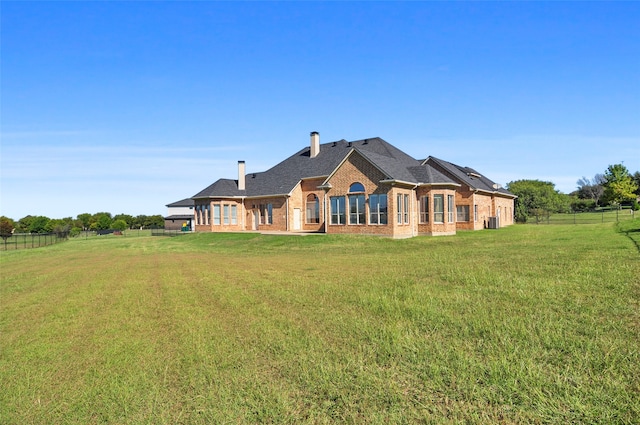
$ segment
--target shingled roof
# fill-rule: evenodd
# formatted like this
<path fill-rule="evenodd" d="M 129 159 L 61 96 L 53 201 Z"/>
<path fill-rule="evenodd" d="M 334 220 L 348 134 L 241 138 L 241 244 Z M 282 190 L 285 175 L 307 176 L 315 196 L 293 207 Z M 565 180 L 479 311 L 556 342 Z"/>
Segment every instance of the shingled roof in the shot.
<path fill-rule="evenodd" d="M 247 174 L 245 180 L 245 190 L 238 190 L 238 181 L 231 179 L 220 179 L 196 194 L 192 199 L 212 198 L 275 196 L 289 194 L 301 180 L 316 177 L 328 177 L 350 153 L 356 152 L 372 163 L 386 175 L 386 179 L 417 184 L 444 184 L 459 185 L 460 178 L 470 179 L 462 167 L 430 157 L 423 161 L 416 160 L 399 149 L 379 137 L 348 142 L 344 140 L 321 144 L 319 152 L 315 157 L 311 158 L 309 145 L 268 170 L 263 172 Z M 439 171 L 429 163 L 430 159 L 454 174 L 455 180 Z M 492 186 L 493 182 L 483 176 L 478 184 L 482 183 L 481 189 L 496 191 Z M 479 174 L 472 170 L 474 174 Z"/>
<path fill-rule="evenodd" d="M 450 174 L 458 181 L 467 185 L 473 189 L 494 193 L 502 193 L 500 194 L 515 196 L 510 192 L 470 167 L 464 167 L 451 163 L 447 161 L 430 156 L 430 157 L 423 161 L 423 165 L 435 164 L 446 170 Z"/>

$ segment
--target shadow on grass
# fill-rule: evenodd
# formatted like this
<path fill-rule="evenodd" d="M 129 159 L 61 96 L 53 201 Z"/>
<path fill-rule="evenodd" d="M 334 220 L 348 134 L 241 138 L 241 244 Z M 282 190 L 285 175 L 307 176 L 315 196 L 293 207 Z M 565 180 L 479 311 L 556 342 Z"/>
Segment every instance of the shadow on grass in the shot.
<path fill-rule="evenodd" d="M 631 222 L 623 225 L 617 224 L 617 230 L 624 235 L 633 242 L 635 246 L 640 254 L 640 219 L 635 219 Z"/>

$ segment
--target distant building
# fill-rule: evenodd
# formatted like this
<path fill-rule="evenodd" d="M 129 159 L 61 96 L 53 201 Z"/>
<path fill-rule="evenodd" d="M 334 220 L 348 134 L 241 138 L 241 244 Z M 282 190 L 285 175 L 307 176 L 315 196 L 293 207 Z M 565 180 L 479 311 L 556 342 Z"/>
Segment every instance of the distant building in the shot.
<path fill-rule="evenodd" d="M 164 218 L 166 230 L 185 230 L 192 231 L 193 229 L 194 213 L 194 199 L 188 198 L 167 205 L 168 211 L 168 215 Z"/>
<path fill-rule="evenodd" d="M 200 232 L 258 231 L 307 232 L 321 232 L 335 234 L 367 234 L 403 238 L 419 235 L 452 235 L 458 230 L 476 230 L 490 227 L 494 228 L 513 224 L 514 204 L 515 196 L 472 168 L 459 166 L 433 157 L 418 161 L 379 137 L 348 142 L 344 140 L 321 144 L 318 132 L 311 132 L 310 145 L 266 171 L 246 174 L 244 161 L 238 161 L 238 180 L 219 179 L 196 194 L 191 199 L 193 230 Z M 182 206 L 187 207 L 188 199 L 168 206 Z M 175 220 L 171 214 L 167 219 Z"/>

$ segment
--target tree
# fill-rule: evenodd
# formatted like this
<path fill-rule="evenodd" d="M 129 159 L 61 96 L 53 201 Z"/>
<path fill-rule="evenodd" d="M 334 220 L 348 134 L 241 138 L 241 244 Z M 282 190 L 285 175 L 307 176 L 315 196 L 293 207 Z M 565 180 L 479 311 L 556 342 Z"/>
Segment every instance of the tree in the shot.
<path fill-rule="evenodd" d="M 128 228 L 132 228 L 134 223 L 134 217 L 130 215 L 126 214 L 122 213 L 124 214 L 119 214 L 114 216 L 113 219 L 115 221 L 119 220 L 123 220 L 126 224 L 127 228 L 120 230 L 124 230 Z"/>
<path fill-rule="evenodd" d="M 50 222 L 51 231 L 56 234 L 60 237 L 67 237 L 72 227 L 73 221 L 70 217 L 60 219 L 52 219 Z"/>
<path fill-rule="evenodd" d="M 632 176 L 635 183 L 638 187 L 638 188 L 635 193 L 639 198 L 640 196 L 640 171 L 636 171 Z"/>
<path fill-rule="evenodd" d="M 112 229 L 122 231 L 127 229 L 128 227 L 128 225 L 126 221 L 122 219 L 117 219 L 116 221 L 115 219 L 111 225 L 111 227 Z"/>
<path fill-rule="evenodd" d="M 88 213 L 82 213 L 77 216 L 77 220 L 80 222 L 80 226 L 83 230 L 87 230 L 90 228 L 91 224 L 92 215 Z"/>
<path fill-rule="evenodd" d="M 583 199 L 589 199 L 594 201 L 596 206 L 598 205 L 604 191 L 603 183 L 605 182 L 604 175 L 602 174 L 596 174 L 592 180 L 588 179 L 587 177 L 583 177 L 577 181 L 578 189 L 577 194 L 578 198 Z"/>
<path fill-rule="evenodd" d="M 34 216 L 31 221 L 28 230 L 31 233 L 50 233 L 53 228 L 51 221 L 51 219 L 45 216 Z"/>
<path fill-rule="evenodd" d="M 603 199 L 608 203 L 618 205 L 626 201 L 632 201 L 636 199 L 636 191 L 638 190 L 638 186 L 626 167 L 622 164 L 615 164 L 608 167 L 604 174 L 605 183 L 603 184 L 604 188 Z"/>
<path fill-rule="evenodd" d="M 15 226 L 15 222 L 11 219 L 7 217 L 3 216 L 0 216 L 0 234 L 4 240 L 5 239 L 12 236 Z"/>
<path fill-rule="evenodd" d="M 91 228 L 95 228 L 97 230 L 103 230 L 110 229 L 112 224 L 112 218 L 110 213 L 106 212 L 95 213 L 92 219 L 92 223 Z"/>
<path fill-rule="evenodd" d="M 29 229 L 34 218 L 33 216 L 29 215 L 28 215 L 24 217 L 20 219 L 19 219 L 16 225 L 15 230 L 16 233 L 27 233 L 30 231 Z"/>
<path fill-rule="evenodd" d="M 509 191 L 518 196 L 515 202 L 515 217 L 517 222 L 526 222 L 530 216 L 556 212 L 563 212 L 568 211 L 570 200 L 568 196 L 556 191 L 554 183 L 537 180 L 520 180 L 508 183 L 507 187 Z"/>

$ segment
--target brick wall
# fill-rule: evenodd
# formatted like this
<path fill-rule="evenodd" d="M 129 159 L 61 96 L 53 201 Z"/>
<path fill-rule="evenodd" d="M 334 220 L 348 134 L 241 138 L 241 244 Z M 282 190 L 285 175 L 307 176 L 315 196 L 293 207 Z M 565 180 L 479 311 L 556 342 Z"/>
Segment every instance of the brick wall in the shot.
<path fill-rule="evenodd" d="M 417 188 L 416 193 L 416 220 L 418 223 L 418 234 L 423 235 L 455 235 L 457 227 L 455 220 L 455 204 L 454 207 L 454 222 L 449 221 L 448 206 L 448 196 L 453 195 L 455 198 L 456 190 L 454 186 L 449 187 L 435 186 L 427 186 Z M 443 222 L 436 223 L 434 219 L 435 214 L 434 209 L 434 195 L 443 195 L 444 211 Z M 422 196 L 429 196 L 429 202 L 428 223 L 419 223 L 420 218 L 419 211 L 420 213 L 419 201 Z"/>
<path fill-rule="evenodd" d="M 324 191 L 317 187 L 324 182 L 325 178 L 320 178 L 316 179 L 303 180 L 299 188 L 299 195 L 297 193 L 292 194 L 292 201 L 295 196 L 300 201 L 296 201 L 296 208 L 302 208 L 302 214 L 301 219 L 302 221 L 302 229 L 305 231 L 324 231 L 325 222 L 324 221 L 325 213 L 324 208 Z M 307 223 L 307 212 L 306 203 L 309 195 L 314 195 L 318 198 L 319 204 L 319 223 Z"/>
<path fill-rule="evenodd" d="M 245 212 L 242 200 L 230 199 L 216 199 L 212 200 L 200 200 L 196 201 L 194 226 L 196 232 L 229 232 L 240 231 L 244 229 L 244 222 Z M 220 224 L 215 224 L 214 215 L 214 205 L 220 206 Z M 236 223 L 232 225 L 232 205 L 236 206 Z M 204 211 L 199 211 L 198 206 L 208 206 L 208 218 Z M 225 224 L 225 206 L 228 206 L 228 224 Z"/>
<path fill-rule="evenodd" d="M 379 184 L 379 181 L 385 178 L 384 174 L 358 153 L 354 151 L 349 157 L 336 171 L 328 182 L 331 186 L 326 195 L 327 217 L 326 232 L 334 234 L 357 234 L 376 235 L 395 236 L 394 231 L 392 209 L 392 193 L 390 184 Z M 350 186 L 357 182 L 364 186 L 365 204 L 365 224 L 348 224 L 348 202 L 346 202 L 347 214 L 346 224 L 332 225 L 330 218 L 330 196 L 348 196 Z M 369 224 L 369 194 L 388 194 L 388 225 Z"/>
<path fill-rule="evenodd" d="M 260 230 L 283 231 L 287 230 L 287 204 L 286 197 L 271 197 L 267 198 L 253 198 L 245 200 L 246 216 L 245 230 Z M 265 218 L 264 209 L 268 204 L 272 204 L 272 223 L 267 224 Z M 253 229 L 254 214 L 257 213 L 260 218 L 260 223 Z"/>

